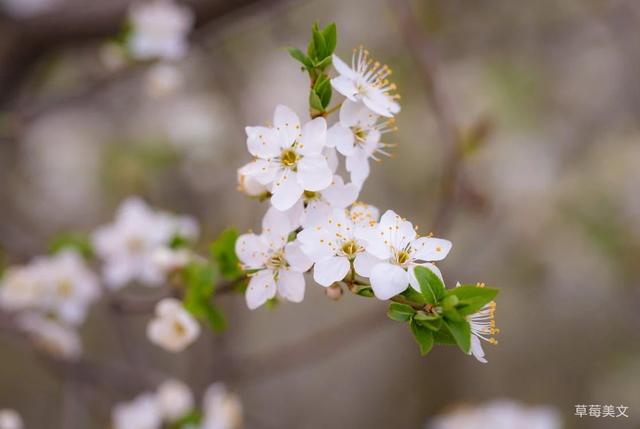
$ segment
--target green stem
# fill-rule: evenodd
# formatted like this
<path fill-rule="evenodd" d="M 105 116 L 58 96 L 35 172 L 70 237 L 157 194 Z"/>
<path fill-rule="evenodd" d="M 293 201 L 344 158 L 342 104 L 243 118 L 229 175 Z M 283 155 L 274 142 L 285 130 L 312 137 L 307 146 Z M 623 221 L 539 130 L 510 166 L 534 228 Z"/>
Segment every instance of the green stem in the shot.
<path fill-rule="evenodd" d="M 423 311 L 427 310 L 426 305 L 424 304 L 418 303 L 407 299 L 401 295 L 396 295 L 390 299 L 391 301 L 403 304 L 408 305 L 417 310 L 421 310 Z"/>

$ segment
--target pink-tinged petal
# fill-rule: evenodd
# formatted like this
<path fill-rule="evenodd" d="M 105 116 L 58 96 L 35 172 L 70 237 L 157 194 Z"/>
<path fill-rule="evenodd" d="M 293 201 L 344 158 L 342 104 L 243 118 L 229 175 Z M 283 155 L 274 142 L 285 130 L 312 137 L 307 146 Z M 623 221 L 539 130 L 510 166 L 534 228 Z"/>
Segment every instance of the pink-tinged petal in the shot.
<path fill-rule="evenodd" d="M 325 200 L 334 208 L 344 209 L 356 201 L 359 193 L 359 188 L 353 184 L 344 184 L 343 179 L 339 176 L 335 175 L 332 185 L 323 191 L 321 193 Z"/>
<path fill-rule="evenodd" d="M 383 261 L 367 252 L 362 252 L 358 253 L 354 261 L 354 268 L 357 274 L 364 277 L 370 277 L 371 272 L 372 268 Z"/>
<path fill-rule="evenodd" d="M 342 75 L 348 78 L 353 79 L 357 76 L 356 72 L 336 55 L 334 54 L 332 58 L 333 65 L 337 72 Z"/>
<path fill-rule="evenodd" d="M 345 76 L 339 76 L 332 79 L 331 80 L 332 87 L 338 92 L 352 101 L 356 101 L 356 95 L 358 91 L 353 81 Z"/>
<path fill-rule="evenodd" d="M 304 157 L 297 163 L 298 169 L 297 179 L 299 184 L 304 190 L 315 191 L 320 191 L 326 189 L 332 182 L 333 175 L 325 158 L 321 155 L 309 155 Z"/>
<path fill-rule="evenodd" d="M 376 265 L 371 269 L 370 280 L 373 291 L 376 297 L 381 300 L 387 300 L 396 295 L 406 290 L 409 284 L 407 272 L 401 267 L 387 263 L 381 263 Z"/>
<path fill-rule="evenodd" d="M 294 241 L 287 244 L 285 248 L 285 258 L 287 262 L 290 266 L 293 271 L 299 272 L 303 273 L 310 269 L 313 263 L 302 251 L 300 243 L 296 241 Z"/>
<path fill-rule="evenodd" d="M 287 269 L 281 269 L 278 274 L 277 287 L 279 295 L 289 301 L 298 303 L 302 301 L 304 297 L 305 285 L 304 275 L 302 273 Z"/>
<path fill-rule="evenodd" d="M 328 130 L 327 143 L 330 147 L 336 147 L 341 154 L 346 156 L 351 155 L 355 150 L 354 143 L 355 139 L 352 130 L 340 123 L 337 123 Z"/>
<path fill-rule="evenodd" d="M 361 102 L 356 102 L 348 99 L 344 101 L 339 113 L 340 123 L 348 127 L 361 126 L 359 127 L 369 128 L 376 122 L 377 116 Z"/>
<path fill-rule="evenodd" d="M 439 261 L 445 258 L 448 254 L 452 247 L 451 241 L 444 239 L 429 237 L 421 237 L 415 240 L 414 240 L 411 246 L 413 250 L 413 257 L 418 260 L 429 261 Z"/>
<path fill-rule="evenodd" d="M 272 298 L 276 295 L 276 285 L 274 279 L 272 270 L 263 270 L 253 275 L 250 279 L 245 295 L 246 302 L 249 309 L 253 310 L 261 306 L 268 300 Z"/>
<path fill-rule="evenodd" d="M 282 146 L 289 147 L 299 138 L 301 130 L 300 127 L 300 120 L 296 113 L 288 107 L 283 105 L 278 105 L 275 110 L 274 115 L 274 126 L 279 132 L 282 137 L 281 142 Z"/>
<path fill-rule="evenodd" d="M 419 283 L 415 275 L 414 268 L 417 266 L 421 266 L 426 268 L 430 270 L 436 274 L 444 283 L 443 277 L 441 271 L 434 264 L 428 263 L 422 264 L 417 264 L 408 268 L 409 280 L 411 287 L 415 290 L 419 292 L 421 291 Z"/>
<path fill-rule="evenodd" d="M 327 128 L 326 119 L 319 117 L 308 122 L 304 125 L 300 139 L 299 150 L 302 155 L 318 155 L 322 153 L 322 151 L 326 144 L 327 140 Z"/>
<path fill-rule="evenodd" d="M 281 151 L 280 144 L 280 136 L 277 130 L 265 127 L 246 127 L 247 139 L 247 144 L 249 152 L 254 156 L 267 159 L 275 157 L 279 155 Z"/>
<path fill-rule="evenodd" d="M 350 172 L 351 178 L 352 183 L 356 184 L 357 186 L 361 186 L 370 174 L 370 169 L 368 157 L 366 155 L 362 150 L 356 150 L 352 156 L 347 157 L 345 165 L 346 169 Z"/>
<path fill-rule="evenodd" d="M 290 170 L 283 170 L 280 176 L 276 180 L 272 188 L 272 196 L 271 201 L 274 207 L 281 211 L 287 210 L 295 204 L 301 196 L 303 192 L 303 187 L 298 182 L 297 174 Z"/>
<path fill-rule="evenodd" d="M 319 284 L 325 287 L 329 287 L 335 282 L 343 280 L 350 270 L 350 263 L 346 257 L 333 256 L 316 263 L 314 267 L 314 280 Z"/>
<path fill-rule="evenodd" d="M 267 255 L 267 251 L 268 249 L 261 237 L 255 234 L 244 234 L 237 238 L 235 248 L 236 254 L 241 262 L 243 264 L 248 268 L 258 268 L 264 266 Z"/>

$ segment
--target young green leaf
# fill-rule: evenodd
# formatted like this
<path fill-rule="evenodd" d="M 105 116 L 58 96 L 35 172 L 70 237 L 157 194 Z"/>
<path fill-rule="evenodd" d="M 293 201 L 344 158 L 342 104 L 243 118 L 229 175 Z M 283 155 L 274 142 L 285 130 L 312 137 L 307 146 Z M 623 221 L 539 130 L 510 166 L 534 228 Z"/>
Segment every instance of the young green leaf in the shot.
<path fill-rule="evenodd" d="M 226 319 L 224 315 L 220 309 L 216 306 L 210 303 L 206 307 L 205 313 L 205 317 L 208 322 L 210 326 L 215 332 L 219 332 L 223 331 L 226 327 Z"/>
<path fill-rule="evenodd" d="M 308 70 L 312 68 L 313 68 L 313 64 L 310 58 L 307 57 L 303 52 L 296 48 L 289 48 L 287 49 L 292 58 L 293 58 L 299 62 Z"/>
<path fill-rule="evenodd" d="M 434 339 L 432 331 L 427 328 L 415 323 L 411 323 L 410 326 L 414 337 L 419 346 L 421 355 L 424 356 L 430 352 L 432 348 L 434 343 Z"/>
<path fill-rule="evenodd" d="M 313 88 L 310 92 L 309 97 L 309 103 L 311 108 L 319 112 L 323 112 L 324 110 L 321 99 L 320 98 Z"/>
<path fill-rule="evenodd" d="M 416 311 L 410 306 L 405 304 L 392 302 L 389 306 L 387 314 L 389 318 L 395 321 L 401 322 L 405 322 L 410 320 Z"/>
<path fill-rule="evenodd" d="M 54 254 L 64 250 L 72 250 L 78 253 L 86 259 L 92 258 L 94 254 L 91 242 L 88 236 L 81 234 L 62 234 L 58 235 L 52 239 L 49 245 L 50 254 Z"/>
<path fill-rule="evenodd" d="M 449 330 L 456 342 L 460 349 L 465 353 L 469 353 L 471 345 L 471 332 L 469 323 L 466 320 L 462 321 L 454 321 L 445 319 L 445 324 Z"/>
<path fill-rule="evenodd" d="M 327 56 L 326 53 L 327 46 L 323 34 L 319 30 L 316 23 L 312 28 L 312 32 L 313 42 L 315 50 L 316 55 L 316 59 L 321 60 Z"/>
<path fill-rule="evenodd" d="M 447 327 L 446 324 L 442 324 L 441 329 L 434 333 L 434 341 L 438 344 L 455 345 L 457 344 L 455 339 Z"/>
<path fill-rule="evenodd" d="M 405 291 L 400 294 L 409 300 L 409 301 L 416 302 L 420 304 L 428 304 L 428 303 L 424 296 L 416 291 L 411 287 L 408 287 Z"/>
<path fill-rule="evenodd" d="M 417 266 L 414 269 L 415 276 L 419 283 L 422 294 L 429 304 L 436 305 L 444 296 L 444 285 L 441 279 L 431 270 L 425 267 Z"/>
<path fill-rule="evenodd" d="M 235 280 L 239 278 L 243 275 L 238 258 L 235 252 L 235 244 L 239 235 L 238 231 L 234 228 L 228 228 L 222 232 L 214 242 L 210 245 L 210 253 L 213 260 L 217 262 L 220 272 L 225 279 L 231 280 Z"/>
<path fill-rule="evenodd" d="M 433 331 L 439 331 L 441 328 L 443 323 L 443 319 L 438 316 L 434 315 L 426 314 L 420 311 L 420 312 L 416 313 L 413 318 L 414 322 L 429 329 Z"/>
<path fill-rule="evenodd" d="M 356 293 L 357 295 L 365 297 L 373 297 L 375 296 L 371 287 L 363 287 L 359 289 L 358 289 Z"/>
<path fill-rule="evenodd" d="M 494 288 L 480 287 L 473 285 L 464 285 L 446 291 L 446 296 L 454 296 L 458 298 L 459 302 L 456 307 L 459 313 L 464 316 L 476 313 L 484 306 L 493 300 L 498 294 L 499 290 Z"/>
<path fill-rule="evenodd" d="M 326 57 L 331 56 L 334 52 L 336 47 L 337 41 L 337 28 L 335 23 L 330 23 L 322 30 L 322 34 L 326 44 Z"/>

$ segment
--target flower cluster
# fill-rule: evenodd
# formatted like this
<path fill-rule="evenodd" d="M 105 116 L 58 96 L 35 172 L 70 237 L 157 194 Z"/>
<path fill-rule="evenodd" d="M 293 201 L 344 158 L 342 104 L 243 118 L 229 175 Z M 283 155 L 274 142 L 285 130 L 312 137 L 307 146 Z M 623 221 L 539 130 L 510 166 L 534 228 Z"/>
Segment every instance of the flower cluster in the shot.
<path fill-rule="evenodd" d="M 159 429 L 163 427 L 187 427 L 195 429 L 237 429 L 241 427 L 242 421 L 242 408 L 239 398 L 235 395 L 228 392 L 225 386 L 220 383 L 213 383 L 205 392 L 200 410 L 196 407 L 193 392 L 183 383 L 176 380 L 167 380 L 160 385 L 155 392 L 144 392 L 129 402 L 116 405 L 112 412 L 112 420 L 114 429 Z"/>
<path fill-rule="evenodd" d="M 466 287 L 453 293 L 445 290 L 442 274 L 435 263 L 444 259 L 453 247 L 450 241 L 428 235 L 420 236 L 412 223 L 390 209 L 380 216 L 377 208 L 358 201 L 358 195 L 370 173 L 370 160 L 390 155 L 388 149 L 392 144 L 383 141 L 386 133 L 396 130 L 394 116 L 401 111 L 395 84 L 388 81 L 391 69 L 371 59 L 367 50 L 361 47 L 354 50 L 350 66 L 332 53 L 336 38 L 335 27 L 332 23 L 321 31 L 317 26 L 312 27 L 313 37 L 307 56 L 293 47 L 289 53 L 308 70 L 311 81 L 310 107 L 311 119 L 305 122 L 287 106 L 277 105 L 271 125 L 246 127 L 247 149 L 254 159 L 238 170 L 240 192 L 272 203 L 262 221 L 262 232 L 243 234 L 236 242 L 236 254 L 249 278 L 245 296 L 248 307 L 253 310 L 273 299 L 302 302 L 305 292 L 305 273 L 312 270 L 315 282 L 327 289 L 329 297 L 340 297 L 343 285 L 356 294 L 397 302 L 390 315 L 394 320 L 409 322 L 424 354 L 428 353 L 441 329 L 445 329 L 447 337 L 438 336 L 440 342 L 454 341 L 466 352 L 485 362 L 480 339 L 495 342 L 491 335 L 496 332 L 493 320 L 494 303 L 487 303 L 495 295 L 494 290 L 481 291 Z M 346 99 L 327 111 L 332 88 Z M 340 155 L 349 176 L 348 183 L 340 174 Z M 416 275 L 416 267 L 429 271 L 420 282 Z M 329 77 L 325 69 L 332 62 L 337 76 Z M 328 125 L 331 114 L 339 109 L 338 119 Z M 411 301 L 410 293 L 418 296 L 418 301 Z"/>
<path fill-rule="evenodd" d="M 64 250 L 54 255 L 35 258 L 29 265 L 10 267 L 3 277 L 0 286 L 0 308 L 13 312 L 21 312 L 17 322 L 23 330 L 32 336 L 35 342 L 56 355 L 66 358 L 74 358 L 80 354 L 80 343 L 75 329 L 84 322 L 89 308 L 100 296 L 101 292 L 98 278 L 89 268 L 80 254 L 71 250 Z"/>

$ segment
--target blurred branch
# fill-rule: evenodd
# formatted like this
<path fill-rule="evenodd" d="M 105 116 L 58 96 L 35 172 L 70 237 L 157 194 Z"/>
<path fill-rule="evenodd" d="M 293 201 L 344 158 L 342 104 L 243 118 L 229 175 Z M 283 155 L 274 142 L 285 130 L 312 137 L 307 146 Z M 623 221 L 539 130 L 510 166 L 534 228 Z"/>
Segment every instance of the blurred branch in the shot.
<path fill-rule="evenodd" d="M 462 170 L 464 158 L 463 145 L 464 141 L 462 129 L 455 116 L 451 100 L 444 88 L 441 78 L 437 52 L 428 36 L 415 19 L 408 0 L 390 0 L 392 9 L 396 12 L 399 28 L 411 55 L 420 69 L 422 81 L 434 113 L 439 133 L 442 140 L 444 152 L 444 162 L 440 187 L 440 199 L 434 218 L 432 230 L 441 232 L 447 229 L 451 223 L 455 207 L 461 194 L 466 194 L 477 200 L 482 199 L 469 184 L 464 182 L 462 175 Z"/>

